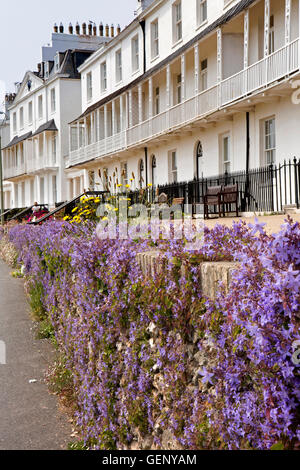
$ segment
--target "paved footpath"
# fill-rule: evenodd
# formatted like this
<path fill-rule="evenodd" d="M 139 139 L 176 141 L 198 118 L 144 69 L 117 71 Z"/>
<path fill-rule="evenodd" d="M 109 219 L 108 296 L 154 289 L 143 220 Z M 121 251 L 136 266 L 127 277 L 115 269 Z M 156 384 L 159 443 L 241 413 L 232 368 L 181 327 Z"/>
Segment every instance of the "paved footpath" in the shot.
<path fill-rule="evenodd" d="M 37 340 L 32 330 L 33 324 L 29 316 L 29 308 L 24 294 L 23 283 L 22 279 L 13 279 L 10 275 L 11 269 L 0 260 L 0 341 L 5 342 L 6 348 L 6 365 L 2 365 L 0 356 L 0 450 L 53 450 L 66 449 L 68 442 L 72 441 L 71 435 L 71 427 L 66 418 L 58 409 L 57 398 L 49 394 L 47 386 L 43 381 L 44 373 L 53 355 L 52 347 L 47 340 Z M 38 380 L 30 385 L 29 380 Z"/>

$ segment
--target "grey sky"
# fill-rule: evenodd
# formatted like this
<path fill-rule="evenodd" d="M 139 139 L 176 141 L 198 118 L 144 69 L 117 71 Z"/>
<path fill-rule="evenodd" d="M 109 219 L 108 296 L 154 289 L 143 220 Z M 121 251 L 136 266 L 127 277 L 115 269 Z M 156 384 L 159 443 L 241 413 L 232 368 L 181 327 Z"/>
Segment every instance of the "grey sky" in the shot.
<path fill-rule="evenodd" d="M 40 0 L 20 0 L 8 1 L 0 0 L 0 80 L 5 81 L 6 91 L 14 91 L 14 82 L 21 81 L 27 70 L 36 70 L 36 66 L 41 57 L 41 47 L 50 41 L 54 23 L 63 23 L 66 29 L 71 21 L 75 25 L 77 21 L 81 24 L 90 20 L 95 21 L 98 25 L 101 21 L 105 24 L 120 24 L 122 29 L 132 21 L 138 0 L 52 0 L 48 1 Z"/>

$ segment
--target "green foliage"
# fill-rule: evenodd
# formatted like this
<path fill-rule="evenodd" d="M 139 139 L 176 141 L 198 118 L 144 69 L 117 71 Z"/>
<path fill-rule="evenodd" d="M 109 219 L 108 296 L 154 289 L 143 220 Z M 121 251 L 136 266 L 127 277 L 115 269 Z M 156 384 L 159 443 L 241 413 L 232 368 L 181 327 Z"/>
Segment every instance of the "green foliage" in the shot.
<path fill-rule="evenodd" d="M 34 320 L 41 321 L 47 319 L 47 314 L 43 303 L 44 291 L 43 286 L 41 282 L 37 281 L 38 282 L 31 282 L 29 289 L 29 297 L 30 305 Z"/>

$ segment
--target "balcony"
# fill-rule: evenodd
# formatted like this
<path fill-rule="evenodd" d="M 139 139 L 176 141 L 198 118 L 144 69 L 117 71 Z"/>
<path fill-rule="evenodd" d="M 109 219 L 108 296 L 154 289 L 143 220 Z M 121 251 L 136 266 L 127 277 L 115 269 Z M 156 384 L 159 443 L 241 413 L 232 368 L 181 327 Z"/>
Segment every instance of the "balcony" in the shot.
<path fill-rule="evenodd" d="M 210 88 L 142 122 L 117 134 L 71 152 L 67 161 L 69 166 L 77 165 L 106 155 L 142 144 L 162 134 L 171 132 L 194 121 L 206 118 L 210 114 L 230 105 L 256 92 L 264 90 L 273 84 L 299 70 L 299 38 L 279 50 Z"/>
<path fill-rule="evenodd" d="M 58 164 L 55 157 L 51 155 L 43 155 L 45 156 L 33 157 L 29 157 L 26 162 L 26 172 L 29 174 L 34 174 L 39 172 L 42 170 L 54 170 L 58 168 Z"/>
<path fill-rule="evenodd" d="M 25 168 L 25 164 L 26 163 L 22 162 L 17 165 L 14 165 L 3 169 L 3 174 L 4 180 L 10 180 L 8 179 L 16 178 L 25 174 L 26 173 Z"/>

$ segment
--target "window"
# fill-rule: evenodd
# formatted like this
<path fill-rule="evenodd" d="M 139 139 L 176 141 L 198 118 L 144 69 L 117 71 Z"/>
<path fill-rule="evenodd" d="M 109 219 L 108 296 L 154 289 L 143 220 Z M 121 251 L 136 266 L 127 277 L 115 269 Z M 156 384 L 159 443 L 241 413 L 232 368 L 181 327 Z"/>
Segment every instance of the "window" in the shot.
<path fill-rule="evenodd" d="M 132 72 L 136 72 L 139 68 L 139 39 L 137 35 L 136 37 L 132 39 Z"/>
<path fill-rule="evenodd" d="M 203 178 L 203 152 L 202 143 L 199 141 L 196 148 L 196 176 L 198 180 L 201 178 Z"/>
<path fill-rule="evenodd" d="M 38 107 L 39 119 L 42 119 L 43 117 L 43 97 L 41 94 L 38 98 Z"/>
<path fill-rule="evenodd" d="M 13 132 L 15 133 L 17 130 L 17 117 L 15 111 L 13 114 Z"/>
<path fill-rule="evenodd" d="M 141 159 L 139 163 L 139 183 L 141 189 L 143 187 L 144 179 L 144 161 Z"/>
<path fill-rule="evenodd" d="M 39 157 L 41 158 L 43 157 L 44 147 L 44 141 L 43 136 L 42 134 L 39 138 L 38 143 L 39 141 Z"/>
<path fill-rule="evenodd" d="M 222 166 L 221 170 L 225 175 L 225 173 L 229 173 L 231 168 L 231 158 L 230 139 L 230 135 L 226 135 L 222 136 Z"/>
<path fill-rule="evenodd" d="M 181 40 L 182 38 L 182 14 L 181 1 L 177 1 L 177 2 L 173 4 L 173 42 L 175 43 Z"/>
<path fill-rule="evenodd" d="M 203 91 L 207 89 L 208 85 L 208 81 L 207 59 L 201 61 L 200 72 L 200 90 Z"/>
<path fill-rule="evenodd" d="M 52 193 L 53 203 L 55 204 L 57 201 L 57 177 L 58 176 L 54 175 L 52 177 Z"/>
<path fill-rule="evenodd" d="M 155 89 L 154 106 L 154 114 L 156 115 L 160 113 L 160 91 L 159 87 L 156 87 Z"/>
<path fill-rule="evenodd" d="M 54 134 L 52 137 L 52 161 L 54 165 L 57 163 L 57 136 Z"/>
<path fill-rule="evenodd" d="M 88 72 L 86 78 L 87 76 L 87 101 L 90 101 L 92 98 L 92 72 Z"/>
<path fill-rule="evenodd" d="M 265 121 L 264 122 L 264 160 L 263 164 L 270 165 L 275 163 L 276 151 L 276 145 L 275 122 L 275 118 L 272 118 Z"/>
<path fill-rule="evenodd" d="M 158 25 L 158 20 L 155 20 L 155 21 L 151 23 L 151 57 L 152 59 L 156 58 L 159 54 L 159 44 Z"/>
<path fill-rule="evenodd" d="M 106 62 L 103 62 L 100 67 L 101 83 L 101 91 L 103 92 L 107 90 L 107 67 Z"/>
<path fill-rule="evenodd" d="M 156 186 L 157 184 L 157 166 L 156 159 L 155 155 L 153 155 L 151 161 L 151 181 L 153 186 Z"/>
<path fill-rule="evenodd" d="M 127 162 L 122 162 L 121 165 L 121 182 L 123 186 L 126 186 L 128 183 L 128 167 Z"/>
<path fill-rule="evenodd" d="M 28 120 L 29 124 L 32 124 L 33 120 L 33 105 L 32 100 L 30 103 L 29 101 L 28 108 Z"/>
<path fill-rule="evenodd" d="M 176 78 L 176 104 L 177 104 L 181 103 L 182 97 L 182 81 L 181 74 L 178 74 Z"/>
<path fill-rule="evenodd" d="M 24 127 L 24 110 L 22 106 L 20 109 L 20 129 L 23 129 Z"/>
<path fill-rule="evenodd" d="M 177 159 L 177 153 L 176 151 L 172 151 L 171 154 L 171 183 L 176 183 L 178 180 L 178 176 Z"/>
<path fill-rule="evenodd" d="M 206 21 L 207 19 L 207 0 L 197 0 L 197 17 L 198 25 L 200 25 Z"/>
<path fill-rule="evenodd" d="M 56 92 L 55 88 L 52 88 L 50 93 L 51 99 L 51 111 L 53 114 L 56 110 Z"/>
<path fill-rule="evenodd" d="M 274 21 L 274 17 L 275 16 L 271 15 L 270 20 L 269 41 L 269 54 L 272 54 L 275 50 L 275 34 Z"/>
<path fill-rule="evenodd" d="M 122 79 L 122 59 L 121 50 L 118 50 L 115 55 L 116 69 L 116 81 L 117 83 L 121 81 Z"/>

